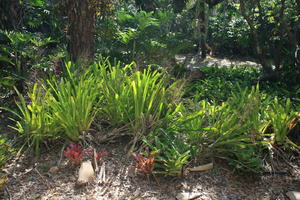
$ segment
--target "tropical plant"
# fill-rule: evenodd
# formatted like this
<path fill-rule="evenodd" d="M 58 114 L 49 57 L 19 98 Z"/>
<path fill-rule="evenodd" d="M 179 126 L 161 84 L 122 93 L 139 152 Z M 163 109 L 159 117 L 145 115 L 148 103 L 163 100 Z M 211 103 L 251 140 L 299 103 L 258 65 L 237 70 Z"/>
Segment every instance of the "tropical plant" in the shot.
<path fill-rule="evenodd" d="M 19 133 L 18 137 L 22 143 L 19 153 L 27 144 L 29 148 L 35 148 L 35 154 L 38 155 L 40 154 L 40 148 L 41 144 L 48 141 L 57 139 L 61 136 L 58 135 L 61 129 L 57 122 L 53 117 L 52 109 L 49 106 L 49 96 L 50 94 L 48 90 L 44 90 L 36 84 L 34 84 L 32 91 L 27 94 L 30 101 L 28 103 L 22 95 L 16 90 L 19 98 L 19 102 L 16 102 L 18 110 L 17 112 L 7 109 L 17 116 L 18 120 L 16 119 L 11 119 L 16 122 L 16 125 L 11 127 Z"/>
<path fill-rule="evenodd" d="M 148 151 L 147 156 L 145 156 L 141 154 L 134 152 L 132 154 L 135 159 L 135 163 L 130 166 L 135 169 L 136 169 L 141 173 L 147 175 L 152 175 L 152 174 L 154 167 L 155 160 L 155 156 Z"/>
<path fill-rule="evenodd" d="M 130 132 L 134 137 L 133 144 L 135 144 L 142 136 L 151 131 L 157 124 L 168 112 L 172 104 L 173 97 L 181 94 L 176 93 L 170 94 L 167 90 L 171 89 L 174 86 L 166 87 L 164 82 L 165 78 L 163 75 L 155 70 L 151 72 L 151 68 L 149 67 L 141 72 L 137 71 L 130 74 L 126 71 L 132 71 L 132 64 L 130 65 L 126 65 L 123 69 L 118 65 L 114 67 L 107 65 L 99 65 L 101 74 L 102 81 L 100 85 L 100 89 L 103 96 L 101 108 L 103 117 L 107 119 L 113 126 L 129 125 Z"/>
<path fill-rule="evenodd" d="M 276 97 L 272 103 L 271 105 L 270 103 L 269 109 L 266 113 L 269 120 L 270 120 L 270 124 L 271 128 L 273 131 L 274 139 L 274 143 L 278 145 L 290 145 L 294 147 L 299 148 L 299 146 L 298 146 L 291 141 L 288 137 L 288 133 L 291 128 L 293 127 L 290 127 L 292 120 L 296 117 L 296 113 L 293 110 L 292 105 L 290 99 L 286 99 L 285 105 L 281 105 L 277 97 Z"/>
<path fill-rule="evenodd" d="M 96 150 L 92 147 L 83 148 L 82 145 L 71 142 L 67 148 L 63 152 L 68 161 L 71 166 L 75 166 L 79 165 L 84 158 L 88 158 L 92 160 L 96 159 L 96 161 L 98 161 L 102 159 L 104 155 L 108 154 L 105 152 L 96 152 Z"/>
<path fill-rule="evenodd" d="M 183 166 L 188 162 L 191 155 L 190 147 L 184 140 L 184 136 L 177 134 L 173 132 L 168 132 L 161 128 L 154 131 L 142 140 L 150 147 L 151 151 L 156 152 L 157 156 L 156 162 L 154 166 L 155 173 L 158 173 L 167 175 L 176 176 L 181 175 L 183 170 Z"/>
<path fill-rule="evenodd" d="M 41 143 L 57 139 L 61 136 L 58 135 L 61 129 L 56 122 L 53 117 L 52 112 L 48 104 L 49 99 L 49 91 L 45 90 L 38 86 L 38 84 L 34 84 L 32 91 L 27 94 L 31 102 L 27 103 L 24 97 L 16 90 L 19 97 L 20 102 L 17 102 L 17 106 L 20 113 L 12 111 L 20 120 L 11 119 L 17 123 L 13 128 L 20 133 L 19 138 L 24 143 L 20 149 L 20 152 L 27 144 L 30 149 L 31 147 L 35 149 L 35 154 L 38 155 L 40 154 L 40 147 Z"/>
<path fill-rule="evenodd" d="M 241 170 L 255 172 L 260 172 L 262 168 L 262 150 L 264 149 L 263 138 L 263 132 L 268 124 L 261 112 L 263 107 L 261 104 L 262 96 L 257 86 L 250 91 L 247 89 L 241 90 L 237 93 L 233 93 L 231 97 L 225 102 L 220 105 L 208 102 L 204 100 L 198 103 L 188 103 L 175 114 L 172 121 L 166 129 L 160 129 L 153 132 L 143 141 L 154 151 L 158 151 L 157 160 L 163 162 L 160 166 L 166 174 L 170 174 L 177 175 L 181 173 L 181 168 L 190 159 L 201 159 L 214 157 L 218 157 L 227 160 L 237 168 Z M 249 159 L 250 157 L 256 155 L 255 159 Z"/>
<path fill-rule="evenodd" d="M 48 57 L 41 54 L 40 48 L 45 46 L 54 41 L 50 38 L 44 38 L 40 33 L 33 34 L 28 32 L 8 31 L 0 31 L 0 34 L 4 37 L 1 39 L 0 50 L 0 61 L 4 63 L 0 71 L 0 84 L 6 86 L 14 86 L 18 82 L 22 82 L 28 78 L 28 69 L 33 68 L 31 67 L 41 68 L 45 71 L 49 70 L 49 65 L 47 65 L 48 59 L 44 59 Z"/>
<path fill-rule="evenodd" d="M 82 160 L 84 155 L 83 150 L 81 145 L 73 143 L 70 143 L 68 147 L 63 152 L 65 156 L 68 160 L 70 165 L 75 166 L 80 164 Z"/>
<path fill-rule="evenodd" d="M 88 76 L 77 77 L 75 71 L 73 74 L 70 70 L 71 64 L 70 62 L 66 64 L 66 69 L 68 73 L 69 77 L 67 78 L 63 78 L 59 81 L 55 80 L 47 81 L 51 89 L 51 94 L 50 101 L 49 105 L 53 112 L 53 116 L 56 120 L 57 123 L 61 126 L 66 137 L 64 137 L 73 141 L 77 141 L 82 131 L 88 131 L 93 121 L 97 111 L 94 107 L 97 103 L 99 95 L 97 81 L 94 76 Z"/>
<path fill-rule="evenodd" d="M 234 66 L 226 67 L 214 66 L 209 67 L 201 67 L 201 70 L 204 74 L 204 79 L 192 82 L 187 86 L 186 95 L 193 98 L 197 101 L 205 99 L 209 101 L 214 101 L 217 103 L 226 102 L 233 92 L 239 93 L 241 87 L 242 89 L 247 87 L 257 80 L 260 73 L 260 71 L 258 68 L 249 66 L 248 67 L 244 66 Z"/>

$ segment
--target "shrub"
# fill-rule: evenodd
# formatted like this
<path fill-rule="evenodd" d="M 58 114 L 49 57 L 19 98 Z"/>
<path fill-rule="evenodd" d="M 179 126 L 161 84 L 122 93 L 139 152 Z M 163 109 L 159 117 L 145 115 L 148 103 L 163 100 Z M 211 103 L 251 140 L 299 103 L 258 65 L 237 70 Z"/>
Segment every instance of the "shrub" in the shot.
<path fill-rule="evenodd" d="M 197 101 L 205 99 L 211 102 L 214 101 L 218 103 L 225 102 L 231 96 L 232 92 L 238 92 L 241 90 L 238 88 L 245 88 L 255 82 L 259 75 L 259 70 L 254 67 L 235 67 L 237 66 L 225 67 L 214 66 L 210 67 L 201 67 L 201 71 L 204 73 L 205 79 L 193 82 L 187 86 L 186 96 L 193 98 Z"/>

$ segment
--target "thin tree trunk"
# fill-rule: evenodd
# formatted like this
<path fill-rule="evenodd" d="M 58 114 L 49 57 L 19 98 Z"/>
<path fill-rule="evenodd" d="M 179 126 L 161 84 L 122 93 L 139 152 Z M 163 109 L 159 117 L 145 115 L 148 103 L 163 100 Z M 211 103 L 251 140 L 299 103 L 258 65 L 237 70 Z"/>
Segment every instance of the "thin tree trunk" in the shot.
<path fill-rule="evenodd" d="M 206 50 L 207 52 L 206 43 L 207 34 L 206 27 L 206 13 L 205 4 L 205 0 L 199 0 L 198 9 L 198 11 L 196 11 L 197 15 L 198 23 L 198 27 L 197 27 L 199 39 L 199 52 L 201 55 L 201 56 L 203 59 L 206 58 Z"/>

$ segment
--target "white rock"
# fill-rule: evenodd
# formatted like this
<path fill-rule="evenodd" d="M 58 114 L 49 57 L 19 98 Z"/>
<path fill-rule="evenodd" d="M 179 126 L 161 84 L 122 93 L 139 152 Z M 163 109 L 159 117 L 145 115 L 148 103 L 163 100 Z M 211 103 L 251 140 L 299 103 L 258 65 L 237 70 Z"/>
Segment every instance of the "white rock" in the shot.
<path fill-rule="evenodd" d="M 82 161 L 81 166 L 79 170 L 78 181 L 77 179 L 76 185 L 81 185 L 86 183 L 90 183 L 94 182 L 94 178 L 95 174 L 93 167 L 90 160 L 84 162 L 83 163 Z"/>
<path fill-rule="evenodd" d="M 290 199 L 291 200 L 300 200 L 300 192 L 292 191 L 287 192 L 286 194 Z"/>

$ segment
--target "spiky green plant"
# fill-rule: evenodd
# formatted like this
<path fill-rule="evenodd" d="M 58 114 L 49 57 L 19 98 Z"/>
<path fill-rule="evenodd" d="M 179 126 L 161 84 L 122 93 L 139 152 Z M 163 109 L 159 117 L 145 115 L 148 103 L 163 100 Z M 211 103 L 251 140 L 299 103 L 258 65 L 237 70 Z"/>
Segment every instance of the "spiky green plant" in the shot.
<path fill-rule="evenodd" d="M 52 95 L 50 101 L 50 106 L 52 110 L 57 123 L 61 126 L 66 137 L 67 138 L 77 142 L 82 131 L 88 131 L 97 111 L 94 107 L 97 102 L 96 101 L 99 95 L 97 92 L 97 85 L 95 81 L 94 77 L 83 77 L 72 80 L 68 79 L 63 79 L 58 83 L 55 81 L 50 81 L 48 82 L 52 90 Z"/>
<path fill-rule="evenodd" d="M 165 78 L 162 74 L 154 70 L 153 72 L 150 67 L 142 71 L 136 71 L 132 73 L 128 73 L 128 71 L 133 71 L 133 63 L 122 68 L 118 65 L 113 67 L 110 65 L 99 65 L 102 81 L 100 85 L 100 89 L 103 94 L 103 105 L 101 105 L 102 113 L 103 117 L 107 119 L 113 126 L 129 125 L 130 132 L 134 136 L 133 145 L 144 135 L 156 126 L 161 119 L 165 116 L 169 109 L 169 107 L 172 103 L 172 96 L 166 91 L 171 87 L 167 88 L 164 82 Z"/>
<path fill-rule="evenodd" d="M 162 132 L 153 132 L 158 134 L 150 135 L 156 139 L 147 138 L 146 143 L 152 150 L 160 150 L 157 158 L 161 157 L 168 165 L 162 166 L 166 171 L 170 171 L 169 167 L 180 166 L 175 163 L 183 163 L 188 161 L 183 159 L 175 154 L 180 149 L 181 154 L 185 158 L 195 159 L 196 158 L 201 159 L 209 157 L 219 157 L 227 160 L 236 167 L 242 170 L 254 172 L 259 172 L 262 168 L 261 150 L 264 148 L 262 140 L 261 130 L 268 124 L 262 119 L 260 113 L 262 108 L 260 103 L 261 95 L 257 86 L 250 91 L 247 89 L 239 91 L 239 95 L 235 94 L 226 102 L 220 105 L 209 103 L 204 100 L 195 105 L 186 104 L 175 117 L 170 125 Z M 166 146 L 173 146 L 168 144 L 182 144 L 175 146 L 177 151 L 173 148 L 168 148 L 173 150 L 167 150 Z M 165 140 L 171 136 L 172 140 Z M 177 157 L 174 160 L 171 155 Z M 255 156 L 255 159 L 248 158 Z"/>
<path fill-rule="evenodd" d="M 19 98 L 19 102 L 16 102 L 18 111 L 11 111 L 16 115 L 18 119 L 11 119 L 16 122 L 16 125 L 11 127 L 19 133 L 18 137 L 23 144 L 19 152 L 27 145 L 30 148 L 35 148 L 35 154 L 38 155 L 40 154 L 40 146 L 42 142 L 45 142 L 50 140 L 59 138 L 58 132 L 60 131 L 60 128 L 54 119 L 52 111 L 48 104 L 49 100 L 49 90 L 43 90 L 38 84 L 34 84 L 32 91 L 27 94 L 29 101 L 27 102 L 23 96 L 16 90 Z"/>
<path fill-rule="evenodd" d="M 284 105 L 280 104 L 278 99 L 276 96 L 273 102 L 269 107 L 269 108 L 266 113 L 270 122 L 271 127 L 272 127 L 274 138 L 274 143 L 278 145 L 290 145 L 297 148 L 300 148 L 299 146 L 298 146 L 289 139 L 287 135 L 290 129 L 290 124 L 293 119 L 296 115 L 296 114 L 293 110 L 290 99 L 288 98 L 285 103 Z"/>
<path fill-rule="evenodd" d="M 185 142 L 184 138 L 179 135 L 175 134 L 171 131 L 160 128 L 154 131 L 144 138 L 143 140 L 151 150 L 157 154 L 156 158 L 156 162 L 154 166 L 154 172 L 156 173 L 168 175 L 173 176 L 177 176 L 182 174 L 183 166 L 188 162 L 191 157 L 190 145 Z"/>

